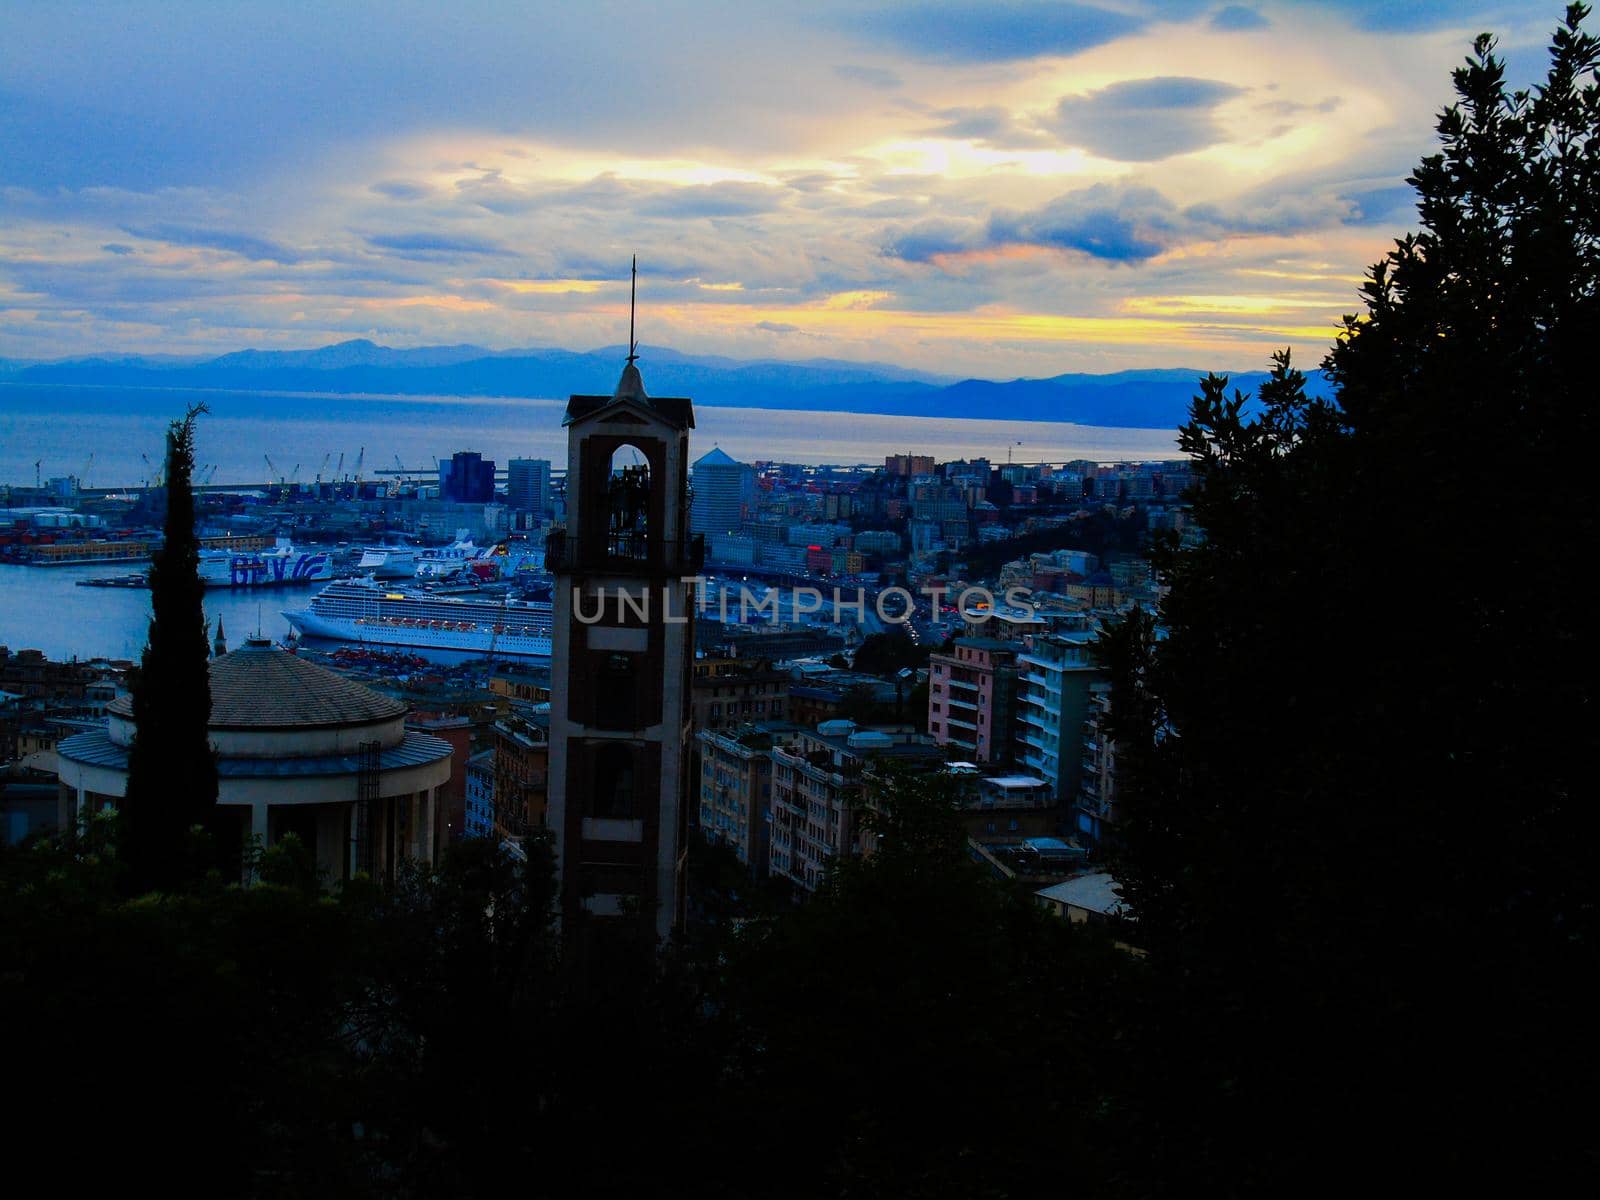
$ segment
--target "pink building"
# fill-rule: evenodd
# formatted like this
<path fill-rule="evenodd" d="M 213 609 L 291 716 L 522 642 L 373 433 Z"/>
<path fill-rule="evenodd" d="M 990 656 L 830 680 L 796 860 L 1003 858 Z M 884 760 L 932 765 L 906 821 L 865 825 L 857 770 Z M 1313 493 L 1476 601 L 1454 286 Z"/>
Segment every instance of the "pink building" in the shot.
<path fill-rule="evenodd" d="M 955 638 L 952 653 L 935 653 L 930 656 L 928 731 L 939 744 L 956 746 L 971 762 L 984 763 L 1009 759 L 1012 749 L 1017 643 L 984 637 Z"/>

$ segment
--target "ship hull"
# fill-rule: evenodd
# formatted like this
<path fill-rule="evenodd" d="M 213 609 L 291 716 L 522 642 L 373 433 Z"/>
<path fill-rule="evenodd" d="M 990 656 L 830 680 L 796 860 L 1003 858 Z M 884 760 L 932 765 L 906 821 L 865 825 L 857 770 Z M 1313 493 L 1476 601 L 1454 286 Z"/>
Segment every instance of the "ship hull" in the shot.
<path fill-rule="evenodd" d="M 268 588 L 326 583 L 333 578 L 333 557 L 325 552 L 294 552 L 287 553 L 242 554 L 202 556 L 199 566 L 200 580 L 206 588 Z"/>
<path fill-rule="evenodd" d="M 436 629 L 324 616 L 308 610 L 283 612 L 284 616 L 297 631 L 306 636 L 356 643 L 441 650 L 488 655 L 492 648 L 494 655 L 548 659 L 551 655 L 551 640 L 547 637 L 527 636 L 503 632 L 496 638 L 489 629 L 467 631 Z"/>

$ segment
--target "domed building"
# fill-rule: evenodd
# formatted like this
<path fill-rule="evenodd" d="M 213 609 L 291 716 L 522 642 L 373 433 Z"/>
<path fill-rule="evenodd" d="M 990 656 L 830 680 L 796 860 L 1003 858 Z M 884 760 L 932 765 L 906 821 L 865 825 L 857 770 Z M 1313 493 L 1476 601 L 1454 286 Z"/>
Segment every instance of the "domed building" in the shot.
<path fill-rule="evenodd" d="M 406 705 L 258 638 L 210 661 L 211 713 L 208 729 L 218 759 L 219 805 L 237 812 L 241 840 L 252 834 L 268 847 L 292 831 L 314 851 L 319 868 L 331 883 L 360 872 L 387 876 L 401 859 L 437 861 L 449 818 L 443 795 L 451 775 L 451 744 L 439 738 L 405 729 Z M 107 727 L 65 739 L 58 745 L 61 824 L 66 829 L 78 815 L 116 804 L 126 793 L 130 745 L 136 730 L 130 696 L 109 703 Z"/>

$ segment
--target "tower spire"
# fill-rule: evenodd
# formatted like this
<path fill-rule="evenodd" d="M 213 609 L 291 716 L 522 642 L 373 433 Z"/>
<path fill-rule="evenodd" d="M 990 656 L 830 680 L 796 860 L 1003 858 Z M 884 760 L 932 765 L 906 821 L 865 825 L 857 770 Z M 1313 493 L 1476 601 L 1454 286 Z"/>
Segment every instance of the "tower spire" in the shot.
<path fill-rule="evenodd" d="M 637 256 L 633 255 L 632 280 L 630 291 L 630 313 L 629 352 L 613 398 L 618 399 L 626 397 L 645 404 L 649 403 L 636 362 L 638 357 L 635 333 L 635 321 L 637 278 Z"/>
<path fill-rule="evenodd" d="M 630 325 L 629 352 L 627 356 L 627 362 L 632 365 L 637 359 L 637 344 L 635 336 L 635 323 L 637 276 L 637 254 L 632 259 L 630 294 Z"/>

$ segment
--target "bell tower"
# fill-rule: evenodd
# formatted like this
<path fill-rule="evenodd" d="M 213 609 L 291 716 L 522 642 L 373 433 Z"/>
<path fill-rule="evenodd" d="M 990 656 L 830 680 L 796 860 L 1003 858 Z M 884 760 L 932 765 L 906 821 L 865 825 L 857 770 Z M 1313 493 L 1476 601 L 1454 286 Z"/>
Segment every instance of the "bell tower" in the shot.
<path fill-rule="evenodd" d="M 683 916 L 693 615 L 701 546 L 690 536 L 687 481 L 688 433 L 694 424 L 690 399 L 648 397 L 631 350 L 613 395 L 572 395 L 564 421 L 569 436 L 566 528 L 551 534 L 547 564 L 557 580 L 554 598 L 548 811 L 560 884 L 563 924 L 570 937 L 586 928 L 644 935 L 657 944 L 678 928 Z"/>

